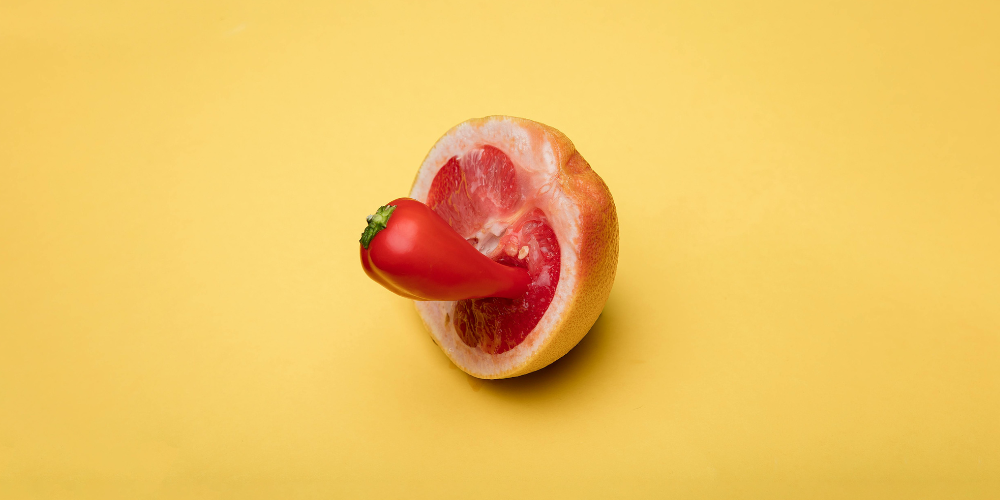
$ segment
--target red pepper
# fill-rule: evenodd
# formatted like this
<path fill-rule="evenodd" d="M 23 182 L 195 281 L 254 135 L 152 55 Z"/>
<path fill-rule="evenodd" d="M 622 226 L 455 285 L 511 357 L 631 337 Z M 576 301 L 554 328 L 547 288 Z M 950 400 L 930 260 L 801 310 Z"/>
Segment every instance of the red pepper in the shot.
<path fill-rule="evenodd" d="M 377 213 L 368 217 L 369 224 L 361 238 L 361 259 L 363 268 L 369 277 L 395 293 L 416 300 L 452 301 L 475 298 L 492 297 L 516 298 L 525 293 L 530 280 L 525 269 L 507 266 L 495 262 L 482 254 L 448 225 L 445 220 L 423 203 L 409 198 L 400 198 L 378 209 Z"/>

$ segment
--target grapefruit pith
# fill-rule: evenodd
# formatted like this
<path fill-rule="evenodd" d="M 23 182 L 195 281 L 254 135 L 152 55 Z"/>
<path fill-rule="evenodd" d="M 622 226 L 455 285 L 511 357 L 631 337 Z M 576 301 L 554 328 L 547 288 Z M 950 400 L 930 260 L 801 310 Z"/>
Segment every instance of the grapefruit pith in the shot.
<path fill-rule="evenodd" d="M 497 297 L 444 302 L 416 302 L 417 311 L 437 344 L 460 369 L 476 377 L 490 379 L 513 377 L 541 369 L 565 354 L 581 340 L 601 313 L 614 281 L 618 252 L 618 225 L 614 202 L 607 187 L 565 135 L 555 129 L 533 121 L 511 117 L 495 116 L 463 122 L 449 131 L 434 145 L 418 172 L 410 196 L 427 204 L 482 253 L 502 264 L 526 268 L 531 279 L 527 294 L 515 300 Z"/>

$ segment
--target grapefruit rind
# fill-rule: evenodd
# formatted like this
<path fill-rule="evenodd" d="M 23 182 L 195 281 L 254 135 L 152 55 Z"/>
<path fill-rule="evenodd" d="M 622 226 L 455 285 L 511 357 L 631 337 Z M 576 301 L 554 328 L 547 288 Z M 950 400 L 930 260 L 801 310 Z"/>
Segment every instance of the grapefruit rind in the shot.
<path fill-rule="evenodd" d="M 501 149 L 519 168 L 519 180 L 532 205 L 545 213 L 560 245 L 560 274 L 554 297 L 540 321 L 519 345 L 501 354 L 491 354 L 465 344 L 456 333 L 451 315 L 455 308 L 455 302 L 415 301 L 418 313 L 432 337 L 456 366 L 476 378 L 495 379 L 518 376 L 543 368 L 568 352 L 585 336 L 602 311 L 614 281 L 618 252 L 618 224 L 614 202 L 606 185 L 577 151 L 571 141 L 558 130 L 530 120 L 501 116 L 493 116 L 461 123 L 446 133 L 429 152 L 418 172 L 410 194 L 412 198 L 426 202 L 433 179 L 450 158 L 487 145 Z M 495 220 L 485 225 L 483 231 L 497 224 L 510 224 L 512 220 Z"/>

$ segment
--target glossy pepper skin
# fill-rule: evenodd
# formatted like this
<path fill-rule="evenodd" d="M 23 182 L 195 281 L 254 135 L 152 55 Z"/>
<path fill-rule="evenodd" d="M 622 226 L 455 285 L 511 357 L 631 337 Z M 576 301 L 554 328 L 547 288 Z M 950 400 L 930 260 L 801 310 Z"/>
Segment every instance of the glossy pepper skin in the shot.
<path fill-rule="evenodd" d="M 361 261 L 366 274 L 389 290 L 402 296 L 416 300 L 451 301 L 488 297 L 516 298 L 525 293 L 530 280 L 525 269 L 507 266 L 495 262 L 482 254 L 448 225 L 445 220 L 423 203 L 409 198 L 400 198 L 389 203 L 368 219 L 369 224 L 361 239 Z"/>

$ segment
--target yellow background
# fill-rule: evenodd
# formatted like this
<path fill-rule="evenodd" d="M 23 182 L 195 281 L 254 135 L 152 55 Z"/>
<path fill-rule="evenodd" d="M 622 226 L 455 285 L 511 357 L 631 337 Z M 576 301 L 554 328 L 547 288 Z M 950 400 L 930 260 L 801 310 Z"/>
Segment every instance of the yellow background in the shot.
<path fill-rule="evenodd" d="M 230 2 L 7 2 L 0 4 L 0 493 L 3 499 L 494 498 L 1000 498 L 1000 5 L 996 2 L 581 3 L 577 2 L 280 2 L 246 5 Z M 602 318 L 576 350 L 543 372 L 510 381 L 478 382 L 453 367 L 423 331 L 411 304 L 372 284 L 360 270 L 356 247 L 367 213 L 407 190 L 428 148 L 454 123 L 492 113 L 540 120 L 565 132 L 612 189 L 622 226 L 618 277 Z"/>

